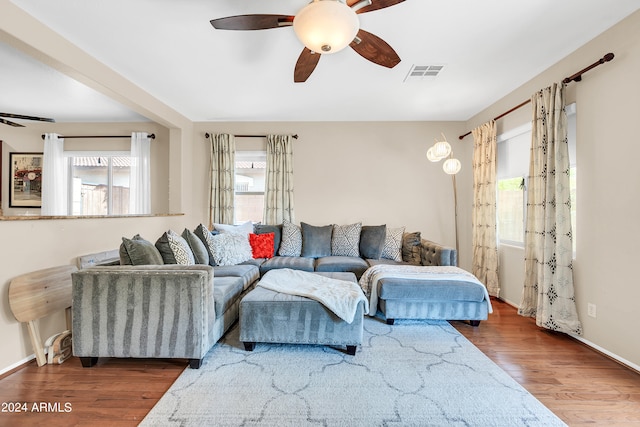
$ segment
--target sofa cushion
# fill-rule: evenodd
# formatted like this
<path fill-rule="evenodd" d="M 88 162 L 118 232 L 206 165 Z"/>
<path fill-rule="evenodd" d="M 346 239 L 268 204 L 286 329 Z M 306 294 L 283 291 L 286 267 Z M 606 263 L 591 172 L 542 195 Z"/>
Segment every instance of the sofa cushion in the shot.
<path fill-rule="evenodd" d="M 333 226 L 332 225 L 322 226 L 315 226 L 302 222 L 301 221 L 302 237 L 302 251 L 301 255 L 304 257 L 311 257 L 315 258 L 331 255 L 331 242 Z"/>
<path fill-rule="evenodd" d="M 385 241 L 381 256 L 381 258 L 391 259 L 398 262 L 402 262 L 402 239 L 405 227 L 393 228 L 388 228 L 387 226 Z"/>
<path fill-rule="evenodd" d="M 442 279 L 442 280 L 421 280 L 401 278 L 383 278 L 378 283 L 378 294 L 381 299 L 396 299 L 430 301 L 465 301 L 482 302 L 485 298 L 485 294 L 481 286 L 474 282 L 459 281 Z"/>
<path fill-rule="evenodd" d="M 213 290 L 215 309 L 215 314 L 216 318 L 221 317 L 224 313 L 240 296 L 244 289 L 243 285 L 243 281 L 241 278 L 229 276 L 231 277 L 214 277 L 214 285 Z"/>
<path fill-rule="evenodd" d="M 368 259 L 366 260 L 369 266 L 382 265 L 399 265 L 404 263 L 396 261 L 389 259 L 381 258 L 379 259 Z"/>
<path fill-rule="evenodd" d="M 342 225 L 333 225 L 331 244 L 331 255 L 336 256 L 359 257 L 360 253 L 359 248 L 360 237 L 362 225 L 361 223 L 354 223 L 356 224 Z"/>
<path fill-rule="evenodd" d="M 158 250 L 153 243 L 143 238 L 137 233 L 131 240 L 122 236 L 122 242 L 119 253 L 122 266 L 123 265 L 160 265 L 164 264 L 163 258 Z"/>
<path fill-rule="evenodd" d="M 224 277 L 234 277 L 242 279 L 243 290 L 247 288 L 253 283 L 259 279 L 260 272 L 257 266 L 246 264 L 238 264 L 240 265 L 218 266 L 213 267 L 215 280 Z"/>
<path fill-rule="evenodd" d="M 288 268 L 305 271 L 312 272 L 314 271 L 314 258 L 296 257 L 285 257 L 277 256 L 264 262 L 260 267 L 260 271 L 261 275 L 272 269 Z"/>
<path fill-rule="evenodd" d="M 282 238 L 278 254 L 279 256 L 300 257 L 302 250 L 302 236 L 300 227 L 285 219 L 283 221 Z"/>
<path fill-rule="evenodd" d="M 168 230 L 156 241 L 155 245 L 162 257 L 165 264 L 194 265 L 195 260 L 187 241 L 172 230 Z"/>
<path fill-rule="evenodd" d="M 265 258 L 272 258 L 274 255 L 274 233 L 268 233 L 257 235 L 259 234 L 249 233 L 249 241 L 252 251 L 252 255 L 254 259 Z"/>
<path fill-rule="evenodd" d="M 360 237 L 359 248 L 361 257 L 367 259 L 380 259 L 384 245 L 386 234 L 386 225 L 380 225 L 378 226 L 362 226 Z"/>
<path fill-rule="evenodd" d="M 282 238 L 282 231 L 283 227 L 282 224 L 278 225 L 271 225 L 255 224 L 254 227 L 254 233 L 259 234 L 274 233 L 274 255 L 278 253 L 280 246 Z"/>
<path fill-rule="evenodd" d="M 253 258 L 250 244 L 247 236 L 240 234 L 223 232 L 217 235 L 211 235 L 212 246 L 209 248 L 212 254 L 216 265 L 232 265 L 239 264 Z"/>
<path fill-rule="evenodd" d="M 407 263 L 414 265 L 421 265 L 421 232 L 413 232 L 411 233 L 404 233 L 402 240 L 402 260 Z"/>
<path fill-rule="evenodd" d="M 210 230 L 203 224 L 200 224 L 195 228 L 194 233 L 204 244 L 209 256 L 209 262 L 208 260 L 209 265 L 214 266 L 216 265 L 212 250 L 213 245 L 214 247 L 213 236 Z"/>
<path fill-rule="evenodd" d="M 221 233 L 235 233 L 244 235 L 248 237 L 249 234 L 253 232 L 253 225 L 252 221 L 247 221 L 239 225 L 222 224 L 214 223 L 214 229 Z"/>
<path fill-rule="evenodd" d="M 200 238 L 195 235 L 191 230 L 185 228 L 183 231 L 182 236 L 185 240 L 189 246 L 193 254 L 196 265 L 197 264 L 209 265 L 209 255 L 207 249 L 205 245 Z"/>
<path fill-rule="evenodd" d="M 315 266 L 315 272 L 351 272 L 357 276 L 358 280 L 369 266 L 368 263 L 363 259 L 359 257 L 339 256 L 330 256 L 326 257 L 323 257 L 316 259 Z"/>

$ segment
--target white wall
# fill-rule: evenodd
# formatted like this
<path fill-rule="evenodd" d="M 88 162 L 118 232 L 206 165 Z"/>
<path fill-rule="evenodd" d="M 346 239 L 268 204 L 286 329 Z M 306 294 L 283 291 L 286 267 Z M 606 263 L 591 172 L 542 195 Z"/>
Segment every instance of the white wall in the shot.
<path fill-rule="evenodd" d="M 429 162 L 426 158 L 426 151 L 440 133 L 450 136 L 455 151 L 458 147 L 454 137 L 464 129 L 461 122 L 389 122 L 381 123 L 359 122 L 292 122 L 288 123 L 197 123 L 195 127 L 194 162 L 191 166 L 196 176 L 206 176 L 208 157 L 208 144 L 204 137 L 204 133 L 256 134 L 275 133 L 298 134 L 299 138 L 294 143 L 294 177 L 296 222 L 303 221 L 314 225 L 343 224 L 361 221 L 365 225 L 386 224 L 393 227 L 406 226 L 407 231 L 421 231 L 424 238 L 455 247 L 453 212 L 453 191 L 450 177 L 443 172 L 441 165 Z M 194 209 L 204 215 L 206 211 L 206 197 L 194 201 Z M 202 180 L 193 185 L 194 194 L 207 194 Z"/>
<path fill-rule="evenodd" d="M 568 85 L 568 102 L 577 101 L 577 226 L 576 233 L 577 253 L 574 265 L 574 278 L 578 313 L 584 329 L 583 339 L 600 349 L 636 367 L 640 366 L 640 341 L 634 327 L 640 293 L 635 265 L 640 256 L 640 247 L 637 242 L 640 232 L 640 201 L 636 194 L 640 184 L 640 169 L 637 165 L 640 153 L 637 135 L 637 123 L 640 116 L 640 86 L 637 79 L 640 74 L 640 11 L 629 17 L 471 119 L 467 124 L 470 129 L 528 99 L 537 90 L 556 82 L 591 64 L 610 52 L 615 54 L 615 59 L 584 74 L 582 82 Z M 500 275 L 504 297 L 511 302 L 519 303 L 524 270 L 523 249 L 503 247 L 500 254 L 501 266 Z M 498 121 L 498 133 L 517 127 L 531 119 L 531 108 L 526 106 Z M 587 303 L 597 304 L 597 318 L 587 317 Z"/>

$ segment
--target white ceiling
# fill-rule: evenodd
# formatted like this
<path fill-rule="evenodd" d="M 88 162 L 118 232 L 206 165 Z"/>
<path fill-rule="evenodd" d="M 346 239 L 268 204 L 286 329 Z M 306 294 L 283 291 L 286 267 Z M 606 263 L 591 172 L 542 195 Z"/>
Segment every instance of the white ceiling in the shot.
<path fill-rule="evenodd" d="M 349 48 L 332 55 L 325 55 L 306 83 L 293 83 L 293 70 L 302 48 L 291 27 L 257 31 L 226 31 L 213 29 L 208 20 L 232 15 L 266 13 L 295 15 L 308 1 L 304 0 L 122 0 L 96 1 L 76 0 L 13 0 L 13 3 L 143 89 L 193 121 L 345 121 L 466 120 L 640 8 L 639 0 L 408 0 L 392 7 L 359 15 L 362 28 L 383 38 L 396 50 L 403 61 L 392 70 L 370 63 Z M 0 43 L 0 111 L 37 115 L 51 115 L 58 121 L 121 121 L 140 119 L 137 114 Z M 412 65 L 445 65 L 436 79 L 403 83 Z M 590 64 L 575 64 L 578 69 Z"/>

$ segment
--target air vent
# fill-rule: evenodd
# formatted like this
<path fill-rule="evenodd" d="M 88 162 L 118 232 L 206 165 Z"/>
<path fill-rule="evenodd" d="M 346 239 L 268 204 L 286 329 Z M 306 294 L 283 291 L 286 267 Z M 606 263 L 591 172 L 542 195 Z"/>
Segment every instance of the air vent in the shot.
<path fill-rule="evenodd" d="M 444 65 L 413 65 L 410 70 L 404 81 L 405 82 L 410 82 L 428 80 L 435 79 L 433 78 L 437 77 L 444 67 Z"/>

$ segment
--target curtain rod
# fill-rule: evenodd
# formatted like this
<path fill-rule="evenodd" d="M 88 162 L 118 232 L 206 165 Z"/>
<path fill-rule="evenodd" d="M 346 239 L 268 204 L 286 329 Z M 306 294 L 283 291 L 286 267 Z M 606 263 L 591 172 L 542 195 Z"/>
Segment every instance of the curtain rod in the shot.
<path fill-rule="evenodd" d="M 614 57 L 614 53 L 607 53 L 606 55 L 597 61 L 587 67 L 568 77 L 567 77 L 561 81 L 565 84 L 567 84 L 573 81 L 578 82 L 582 80 L 582 74 L 606 62 L 611 61 Z M 532 101 L 530 99 L 523 102 L 503 113 L 494 118 L 493 120 L 497 120 L 507 115 Z M 460 141 L 472 133 L 472 131 L 471 131 L 459 136 Z"/>
<path fill-rule="evenodd" d="M 268 136 L 266 135 L 234 135 L 234 137 L 253 138 L 265 138 Z M 209 133 L 205 133 L 205 138 L 209 138 L 211 136 Z M 291 136 L 295 139 L 298 139 L 298 135 L 296 134 L 295 134 Z"/>
<path fill-rule="evenodd" d="M 79 135 L 77 136 L 59 136 L 62 138 L 69 139 L 80 138 L 84 139 L 97 138 L 129 138 L 132 136 L 130 135 L 116 135 L 112 136 L 106 135 Z M 155 139 L 155 134 L 152 133 L 147 136 L 151 139 Z M 45 134 L 41 134 L 42 139 L 45 139 Z"/>

